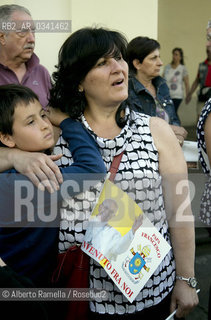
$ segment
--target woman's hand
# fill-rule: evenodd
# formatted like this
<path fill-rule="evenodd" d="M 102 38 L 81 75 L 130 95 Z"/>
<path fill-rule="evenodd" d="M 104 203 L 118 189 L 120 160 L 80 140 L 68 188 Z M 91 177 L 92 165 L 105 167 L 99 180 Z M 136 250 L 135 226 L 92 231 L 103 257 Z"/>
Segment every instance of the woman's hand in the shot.
<path fill-rule="evenodd" d="M 176 316 L 179 318 L 184 317 L 192 311 L 197 305 L 199 301 L 198 296 L 196 292 L 196 289 L 191 288 L 187 283 L 181 280 L 177 280 L 174 288 L 172 293 L 170 309 L 170 313 L 177 309 Z"/>
<path fill-rule="evenodd" d="M 64 114 L 61 110 L 50 107 L 48 107 L 47 114 L 47 115 L 49 119 L 53 125 L 59 127 L 60 123 L 67 118 L 69 118 L 69 115 L 65 113 Z"/>
<path fill-rule="evenodd" d="M 187 137 L 188 132 L 185 129 L 185 128 L 178 126 L 174 125 L 170 125 L 170 126 L 175 134 L 177 138 L 180 145 L 182 146 L 186 137 Z"/>
<path fill-rule="evenodd" d="M 16 149 L 16 152 L 12 153 L 13 160 L 12 161 L 14 167 L 17 171 L 26 176 L 30 179 L 35 186 L 42 190 L 46 188 L 49 192 L 53 192 L 59 189 L 59 184 L 63 182 L 63 178 L 58 166 L 53 162 L 61 158 L 62 155 L 51 155 L 49 156 L 43 153 L 26 152 Z"/>

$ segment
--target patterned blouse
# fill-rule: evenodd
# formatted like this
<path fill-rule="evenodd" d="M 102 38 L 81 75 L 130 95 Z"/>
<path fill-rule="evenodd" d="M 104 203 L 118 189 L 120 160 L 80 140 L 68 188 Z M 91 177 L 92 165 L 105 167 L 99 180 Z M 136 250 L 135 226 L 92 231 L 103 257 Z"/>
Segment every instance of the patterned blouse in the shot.
<path fill-rule="evenodd" d="M 99 146 L 104 161 L 108 172 L 114 156 L 125 150 L 117 173 L 115 179 L 115 183 L 124 191 L 141 207 L 143 211 L 166 240 L 170 243 L 170 239 L 163 198 L 161 182 L 162 181 L 158 167 L 158 152 L 154 144 L 149 127 L 150 117 L 142 114 L 131 111 L 127 107 L 126 112 L 126 124 L 118 136 L 113 139 L 108 139 L 97 137 L 88 124 L 83 115 L 81 121 L 95 139 Z M 103 301 L 98 298 L 90 303 L 91 311 L 99 313 L 118 314 L 132 313 L 140 311 L 145 308 L 155 305 L 162 301 L 173 288 L 175 277 L 175 263 L 172 250 L 171 249 L 162 262 L 135 299 L 133 303 L 130 303 L 119 290 L 104 270 L 98 263 L 91 259 L 90 266 L 90 287 L 93 288 L 106 290 L 108 294 L 108 301 Z M 60 252 L 65 251 L 67 248 L 75 243 L 82 243 L 90 214 L 100 190 L 99 187 L 76 197 L 72 200 L 65 203 L 61 210 L 62 217 L 60 230 L 59 247 Z M 64 155 L 58 163 L 59 166 L 66 166 L 72 162 L 71 156 L 64 140 L 60 137 L 53 153 L 63 153 Z"/>
<path fill-rule="evenodd" d="M 201 113 L 197 126 L 197 139 L 198 143 L 199 159 L 203 169 L 204 173 L 210 173 L 210 169 L 209 162 L 207 155 L 206 146 L 204 135 L 204 128 L 205 122 L 208 116 L 211 111 L 211 99 L 209 99 L 206 103 L 204 107 L 201 112 Z"/>
<path fill-rule="evenodd" d="M 199 218 L 202 222 L 209 226 L 211 226 L 211 203 L 210 198 L 211 200 L 211 173 L 209 160 L 206 149 L 206 146 L 204 134 L 204 127 L 206 120 L 208 116 L 211 112 L 211 99 L 209 99 L 205 104 L 204 108 L 202 109 L 200 117 L 197 126 L 197 139 L 198 143 L 199 159 L 200 162 L 203 170 L 206 175 L 207 173 L 208 178 L 205 184 L 203 193 L 201 199 L 200 203 Z"/>

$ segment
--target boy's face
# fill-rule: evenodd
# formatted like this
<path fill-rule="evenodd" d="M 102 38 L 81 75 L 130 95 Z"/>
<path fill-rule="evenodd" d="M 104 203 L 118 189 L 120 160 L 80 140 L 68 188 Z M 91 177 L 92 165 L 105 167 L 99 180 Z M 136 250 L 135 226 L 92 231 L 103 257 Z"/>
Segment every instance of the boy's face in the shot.
<path fill-rule="evenodd" d="M 10 147 L 16 147 L 21 150 L 33 152 L 46 150 L 54 145 L 54 138 L 53 129 L 52 125 L 47 117 L 45 112 L 40 104 L 37 100 L 32 101 L 27 106 L 23 104 L 18 104 L 15 109 L 14 113 L 13 130 L 13 134 L 9 138 L 11 142 Z"/>

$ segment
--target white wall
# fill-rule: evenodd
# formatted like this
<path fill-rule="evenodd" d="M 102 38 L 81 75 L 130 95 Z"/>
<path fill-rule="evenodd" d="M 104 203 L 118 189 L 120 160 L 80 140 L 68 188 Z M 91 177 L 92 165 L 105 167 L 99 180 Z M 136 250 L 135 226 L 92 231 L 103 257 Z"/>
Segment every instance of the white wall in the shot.
<path fill-rule="evenodd" d="M 29 9 L 34 20 L 72 20 L 72 30 L 74 31 L 85 26 L 91 26 L 95 24 L 115 29 L 124 33 L 129 40 L 138 35 L 147 35 L 151 37 L 157 38 L 157 20 L 158 0 L 72 0 L 6 0 L 4 1 L 0 0 L 0 4 L 9 4 L 13 3 L 22 5 Z M 36 43 L 35 52 L 39 57 L 42 64 L 48 69 L 51 74 L 54 69 L 54 65 L 57 63 L 58 51 L 62 44 L 69 35 L 71 33 L 45 33 L 36 33 Z"/>
<path fill-rule="evenodd" d="M 73 31 L 74 31 L 82 27 L 91 26 L 94 24 L 99 24 L 102 26 L 118 30 L 124 33 L 129 40 L 139 35 L 147 35 L 154 38 L 157 38 L 158 9 L 158 0 L 72 0 L 72 19 Z"/>

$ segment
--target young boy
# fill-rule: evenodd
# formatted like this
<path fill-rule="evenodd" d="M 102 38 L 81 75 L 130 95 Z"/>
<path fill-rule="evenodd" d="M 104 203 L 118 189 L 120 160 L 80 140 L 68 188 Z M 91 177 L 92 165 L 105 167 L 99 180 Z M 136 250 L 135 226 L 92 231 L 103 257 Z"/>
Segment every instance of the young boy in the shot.
<path fill-rule="evenodd" d="M 62 201 L 62 185 L 61 190 L 52 194 L 38 190 L 29 180 L 12 169 L 0 175 L 0 257 L 19 274 L 29 277 L 37 287 L 44 287 L 48 285 L 48 281 L 56 259 L 57 253 L 57 244 L 59 228 L 59 214 L 54 215 L 54 210 L 57 214 L 56 206 Z M 22 86 L 10 84 L 12 85 L 0 86 L 0 141 L 10 148 L 16 148 L 27 151 L 36 152 L 44 152 L 49 149 L 54 145 L 54 138 L 52 126 L 35 93 L 28 88 Z M 80 122 L 72 120 L 67 116 L 60 124 L 63 136 L 69 143 L 69 147 L 74 159 L 74 163 L 69 167 L 60 169 L 63 174 L 66 184 L 65 195 L 71 196 L 75 194 L 74 189 L 75 184 L 71 183 L 70 178 L 77 185 L 76 193 L 82 192 L 80 185 L 85 177 L 84 173 L 106 173 L 106 169 L 95 141 L 83 127 Z"/>

